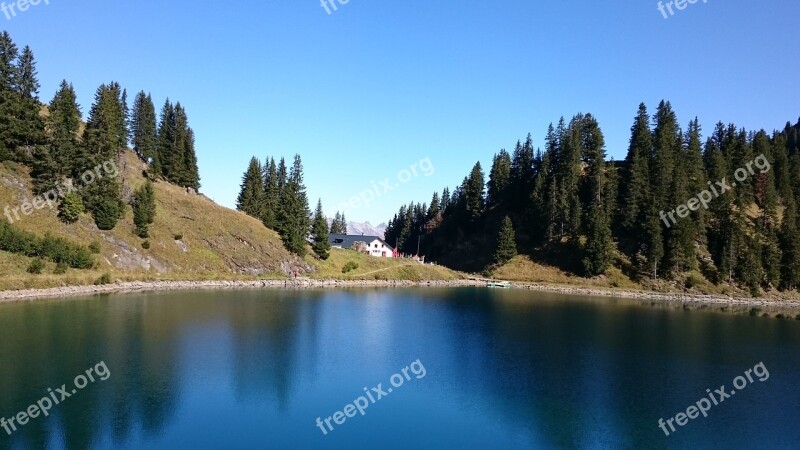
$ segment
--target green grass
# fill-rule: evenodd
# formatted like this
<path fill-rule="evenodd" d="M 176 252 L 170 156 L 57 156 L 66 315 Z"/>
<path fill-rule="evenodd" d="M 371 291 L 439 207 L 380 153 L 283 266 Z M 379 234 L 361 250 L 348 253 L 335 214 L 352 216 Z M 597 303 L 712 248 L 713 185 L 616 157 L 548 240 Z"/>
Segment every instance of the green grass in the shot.
<path fill-rule="evenodd" d="M 357 251 L 333 248 L 328 260 L 318 260 L 311 256 L 306 259 L 318 269 L 312 277 L 319 279 L 370 280 L 410 280 L 414 281 L 429 280 L 451 280 L 463 278 L 461 274 L 441 266 L 424 265 L 412 260 L 389 258 L 379 258 L 356 252 Z M 358 263 L 358 268 L 343 275 L 342 270 L 348 262 Z"/>

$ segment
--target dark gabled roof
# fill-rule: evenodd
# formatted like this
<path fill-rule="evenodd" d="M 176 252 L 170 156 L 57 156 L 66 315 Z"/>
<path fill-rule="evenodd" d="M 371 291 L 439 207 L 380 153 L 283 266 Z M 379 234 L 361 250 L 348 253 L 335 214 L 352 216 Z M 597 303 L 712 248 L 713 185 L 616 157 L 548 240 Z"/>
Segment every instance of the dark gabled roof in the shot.
<path fill-rule="evenodd" d="M 329 234 L 329 240 L 330 244 L 335 247 L 341 247 L 345 249 L 350 249 L 355 242 L 364 242 L 368 244 L 376 240 L 378 240 L 389 248 L 393 248 L 381 238 L 377 236 L 354 235 L 336 234 Z M 336 242 L 340 240 L 342 242 Z"/>

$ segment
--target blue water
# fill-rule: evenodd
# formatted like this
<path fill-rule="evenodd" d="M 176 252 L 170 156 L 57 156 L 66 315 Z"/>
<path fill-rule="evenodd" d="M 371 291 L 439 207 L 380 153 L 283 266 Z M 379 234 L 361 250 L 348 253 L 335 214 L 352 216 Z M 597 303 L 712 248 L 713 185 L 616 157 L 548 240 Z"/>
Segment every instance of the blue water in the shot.
<path fill-rule="evenodd" d="M 295 290 L 192 291 L 111 296 L 0 305 L 0 416 L 9 419 L 63 384 L 73 389 L 75 377 L 93 367 L 96 380 L 10 434 L 0 427 L 0 449 L 47 448 L 255 448 L 477 448 L 798 448 L 800 433 L 800 322 L 709 311 L 694 311 L 607 299 L 575 298 L 514 290 L 417 288 L 389 290 Z M 730 392 L 734 379 L 761 362 L 770 375 L 764 382 L 755 377 L 746 387 L 702 415 L 666 436 L 657 423 L 673 417 L 724 384 Z M 367 395 L 364 388 L 374 395 L 362 414 L 348 405 Z M 374 400 L 379 382 L 386 395 Z"/>

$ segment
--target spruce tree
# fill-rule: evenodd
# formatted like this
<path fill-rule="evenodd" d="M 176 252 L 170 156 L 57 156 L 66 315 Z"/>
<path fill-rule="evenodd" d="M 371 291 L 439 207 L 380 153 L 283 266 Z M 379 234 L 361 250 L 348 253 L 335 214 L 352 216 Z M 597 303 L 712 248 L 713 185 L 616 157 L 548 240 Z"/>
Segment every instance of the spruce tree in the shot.
<path fill-rule="evenodd" d="M 175 109 L 171 102 L 167 99 L 162 107 L 157 136 L 157 151 L 156 158 L 158 173 L 162 174 L 169 181 L 173 173 L 173 166 L 175 158 L 175 151 L 174 146 L 176 130 L 175 117 Z"/>
<path fill-rule="evenodd" d="M 91 107 L 84 134 L 85 151 L 75 165 L 74 178 L 78 178 L 95 167 L 110 161 L 116 163 L 118 154 L 127 144 L 128 133 L 123 102 L 123 93 L 118 83 L 113 82 L 107 85 L 101 85 L 96 92 L 95 101 Z M 112 230 L 125 211 L 121 198 L 121 184 L 117 178 L 99 176 L 81 191 L 84 204 L 93 217 L 97 226 L 102 230 Z"/>
<path fill-rule="evenodd" d="M 468 218 L 473 221 L 478 219 L 483 212 L 484 206 L 484 176 L 480 162 L 477 162 L 473 168 L 467 181 L 465 187 L 465 207 Z"/>
<path fill-rule="evenodd" d="M 337 211 L 332 222 L 330 232 L 332 234 L 347 234 L 347 225 L 346 220 L 344 214 Z"/>
<path fill-rule="evenodd" d="M 136 234 L 141 238 L 145 238 L 149 237 L 149 225 L 153 223 L 155 218 L 155 195 L 152 183 L 148 179 L 140 188 L 135 191 L 132 203 L 134 224 Z"/>
<path fill-rule="evenodd" d="M 501 202 L 504 198 L 510 182 L 511 172 L 511 157 L 505 149 L 501 149 L 499 153 L 494 156 L 492 165 L 489 176 L 487 198 L 487 205 L 492 206 Z"/>
<path fill-rule="evenodd" d="M 650 188 L 650 179 L 649 162 L 652 149 L 652 138 L 649 123 L 649 117 L 645 103 L 640 103 L 637 115 L 631 128 L 631 135 L 628 153 L 626 157 L 626 171 L 623 183 L 621 187 L 621 211 L 622 226 L 627 237 L 634 242 L 642 242 L 648 240 L 645 235 L 647 228 L 647 214 L 651 200 L 649 192 Z M 634 254 L 640 250 L 639 246 L 633 246 Z"/>
<path fill-rule="evenodd" d="M 321 198 L 318 202 L 313 221 L 312 230 L 312 236 L 313 244 L 312 248 L 314 252 L 320 259 L 325 260 L 329 259 L 331 247 L 329 239 L 329 229 L 327 219 L 324 215 L 322 208 Z"/>
<path fill-rule="evenodd" d="M 150 169 L 154 175 L 160 175 L 160 164 L 158 160 L 158 138 L 157 121 L 155 109 L 151 96 L 142 91 L 137 94 L 134 101 L 133 110 L 131 117 L 131 129 L 133 148 L 139 158 L 150 164 Z"/>
<path fill-rule="evenodd" d="M 285 184 L 281 198 L 281 204 L 278 221 L 281 225 L 281 235 L 285 247 L 290 251 L 302 257 L 306 255 L 306 242 L 310 229 L 310 212 L 303 177 L 302 161 L 299 155 L 295 155 L 293 164 Z"/>
<path fill-rule="evenodd" d="M 237 199 L 237 210 L 241 211 L 255 218 L 262 219 L 263 215 L 264 199 L 265 194 L 262 176 L 262 168 L 260 162 L 256 157 L 252 157 L 247 170 L 244 174 L 239 195 Z"/>
<path fill-rule="evenodd" d="M 513 223 L 509 216 L 505 216 L 502 223 L 497 239 L 497 244 L 494 256 L 494 262 L 499 265 L 505 264 L 517 255 L 516 238 Z"/>
<path fill-rule="evenodd" d="M 272 229 L 276 229 L 276 214 L 280 198 L 280 194 L 278 186 L 278 180 L 277 167 L 274 158 L 270 158 L 265 164 L 263 169 L 264 175 L 264 189 L 265 193 L 263 202 L 264 202 L 261 219 L 265 226 Z"/>
<path fill-rule="evenodd" d="M 49 104 L 49 113 L 46 123 L 51 153 L 58 167 L 54 175 L 61 177 L 66 177 L 72 175 L 76 172 L 76 161 L 81 160 L 81 146 L 80 137 L 81 113 L 73 86 L 63 79 L 57 92 Z"/>
<path fill-rule="evenodd" d="M 591 114 L 587 114 L 582 120 L 583 158 L 588 165 L 588 177 L 590 200 L 588 207 L 589 212 L 586 222 L 586 231 L 587 239 L 583 263 L 585 271 L 590 275 L 598 275 L 604 273 L 611 264 L 613 257 L 613 243 L 611 233 L 609 214 L 604 196 L 607 186 L 604 137 L 598 123 Z"/>

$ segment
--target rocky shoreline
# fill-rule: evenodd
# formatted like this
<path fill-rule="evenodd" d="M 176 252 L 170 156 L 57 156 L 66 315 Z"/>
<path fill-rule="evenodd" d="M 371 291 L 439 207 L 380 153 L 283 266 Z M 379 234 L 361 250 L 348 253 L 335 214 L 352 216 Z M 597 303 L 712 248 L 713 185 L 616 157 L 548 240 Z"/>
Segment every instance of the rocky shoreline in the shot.
<path fill-rule="evenodd" d="M 403 280 L 323 280 L 301 279 L 242 281 L 154 281 L 120 282 L 104 285 L 68 286 L 54 288 L 0 291 L 0 302 L 30 301 L 38 299 L 119 293 L 129 293 L 155 291 L 201 289 L 238 289 L 273 288 L 296 289 L 309 288 L 422 287 L 485 287 L 488 280 L 473 278 L 458 280 L 407 281 Z M 722 296 L 606 289 L 585 287 L 513 282 L 509 284 L 512 288 L 560 294 L 634 299 L 643 301 L 664 302 L 699 305 L 728 306 L 773 307 L 800 309 L 800 300 L 730 297 Z"/>

